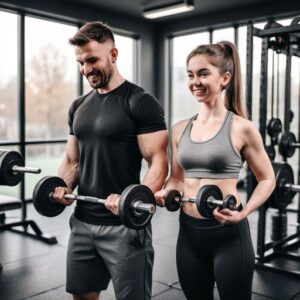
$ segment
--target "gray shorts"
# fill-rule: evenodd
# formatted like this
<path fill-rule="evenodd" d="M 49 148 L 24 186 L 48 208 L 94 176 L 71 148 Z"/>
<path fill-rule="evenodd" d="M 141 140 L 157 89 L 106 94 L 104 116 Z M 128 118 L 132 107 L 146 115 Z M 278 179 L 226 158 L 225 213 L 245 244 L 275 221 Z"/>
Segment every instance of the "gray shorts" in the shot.
<path fill-rule="evenodd" d="M 122 225 L 118 226 L 105 226 L 88 224 L 79 220 L 72 215 L 70 219 L 71 233 L 69 241 L 67 257 L 67 281 L 66 288 L 67 292 L 74 294 L 84 294 L 92 292 L 99 292 L 106 289 L 111 278 L 117 300 L 137 299 L 142 300 L 151 299 L 152 275 L 154 252 L 152 241 L 151 224 L 144 229 L 140 230 L 129 229 Z"/>

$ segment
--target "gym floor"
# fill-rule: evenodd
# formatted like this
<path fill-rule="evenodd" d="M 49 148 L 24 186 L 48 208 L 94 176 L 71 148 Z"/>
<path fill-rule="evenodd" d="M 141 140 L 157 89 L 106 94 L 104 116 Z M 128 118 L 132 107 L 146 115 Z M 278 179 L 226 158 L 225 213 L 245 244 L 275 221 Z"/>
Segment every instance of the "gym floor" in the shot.
<path fill-rule="evenodd" d="M 54 245 L 49 245 L 42 242 L 7 230 L 0 232 L 0 259 L 3 269 L 0 273 L 0 300 L 9 300 L 29 299 L 34 300 L 60 300 L 72 298 L 65 291 L 65 272 L 66 252 L 69 233 L 68 219 L 74 208 L 69 206 L 60 216 L 51 219 L 40 216 L 34 210 L 31 204 L 28 204 L 28 219 L 34 219 L 43 232 L 55 236 L 59 242 Z M 153 277 L 153 299 L 157 300 L 180 299 L 185 299 L 179 285 L 175 261 L 176 241 L 178 229 L 178 212 L 171 213 L 164 209 L 158 208 L 156 213 L 152 220 L 153 232 L 153 240 L 155 251 L 155 257 Z M 253 284 L 253 300 L 273 299 L 284 300 L 300 300 L 300 277 L 281 275 L 276 272 L 256 269 Z M 256 250 L 258 212 L 254 212 L 249 218 L 251 231 L 254 246 Z M 290 212 L 288 216 L 288 231 L 291 235 L 296 230 L 296 213 Z M 20 212 L 16 210 L 6 212 L 7 222 L 15 222 L 19 218 Z M 111 283 L 108 290 L 102 293 L 101 300 L 111 300 L 115 299 Z M 300 266 L 285 260 L 281 264 L 289 265 L 299 271 Z M 217 289 L 215 289 L 215 299 L 219 299 Z M 271 228 L 269 223 L 267 228 Z"/>

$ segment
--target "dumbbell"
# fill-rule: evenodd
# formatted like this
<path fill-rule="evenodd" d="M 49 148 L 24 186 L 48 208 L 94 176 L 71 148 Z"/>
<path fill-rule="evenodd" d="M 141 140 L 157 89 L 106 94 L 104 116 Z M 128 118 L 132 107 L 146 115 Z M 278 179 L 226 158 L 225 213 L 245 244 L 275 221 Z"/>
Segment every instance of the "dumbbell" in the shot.
<path fill-rule="evenodd" d="M 0 185 L 14 186 L 18 184 L 24 177 L 24 173 L 29 173 L 38 174 L 42 171 L 40 168 L 29 167 L 25 166 L 24 160 L 21 154 L 15 151 L 0 150 Z"/>
<path fill-rule="evenodd" d="M 122 223 L 129 228 L 137 229 L 141 229 L 148 225 L 156 209 L 156 205 L 155 198 L 151 190 L 147 186 L 140 184 L 132 184 L 125 188 L 125 190 L 120 195 L 118 211 Z M 54 176 L 46 176 L 38 181 L 33 191 L 33 203 L 35 208 L 41 215 L 49 217 L 54 217 L 62 213 L 66 206 L 55 201 L 52 197 L 55 187 L 68 187 L 62 178 Z M 90 202 L 104 204 L 106 200 L 94 197 L 71 194 L 66 194 L 63 196 L 67 199 Z"/>
<path fill-rule="evenodd" d="M 224 199 L 221 191 L 219 187 L 215 185 L 205 185 L 200 188 L 195 199 L 191 198 L 182 197 L 179 191 L 175 190 L 169 190 L 165 196 L 165 205 L 168 211 L 174 211 L 178 210 L 183 202 L 195 203 L 198 211 L 203 217 L 209 218 L 213 218 L 213 210 L 218 206 L 222 208 L 227 208 L 231 210 L 236 210 L 236 200 L 235 196 L 228 194 Z"/>

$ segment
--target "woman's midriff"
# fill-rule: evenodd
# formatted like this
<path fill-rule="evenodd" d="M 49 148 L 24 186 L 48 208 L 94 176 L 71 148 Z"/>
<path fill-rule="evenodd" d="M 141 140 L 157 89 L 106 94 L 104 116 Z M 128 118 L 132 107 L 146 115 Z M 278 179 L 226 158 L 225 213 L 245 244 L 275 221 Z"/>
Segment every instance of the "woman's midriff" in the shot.
<path fill-rule="evenodd" d="M 205 185 L 214 185 L 218 186 L 221 190 L 223 194 L 223 199 L 226 195 L 231 194 L 235 196 L 237 201 L 237 207 L 241 201 L 236 187 L 237 185 L 237 179 L 207 179 L 189 178 L 185 178 L 184 185 L 183 193 L 183 197 L 196 199 L 197 194 L 200 188 Z M 204 218 L 199 213 L 196 207 L 196 204 L 192 203 L 182 202 L 182 208 L 185 213 L 193 217 L 198 218 Z"/>

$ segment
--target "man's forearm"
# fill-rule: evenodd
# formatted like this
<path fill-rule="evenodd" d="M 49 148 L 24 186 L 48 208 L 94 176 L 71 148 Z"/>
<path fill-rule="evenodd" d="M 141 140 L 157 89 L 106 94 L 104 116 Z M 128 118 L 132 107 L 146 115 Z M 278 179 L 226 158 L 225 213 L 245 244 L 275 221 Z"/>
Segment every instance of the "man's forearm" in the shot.
<path fill-rule="evenodd" d="M 78 183 L 79 175 L 78 163 L 73 162 L 73 163 L 64 160 L 59 167 L 58 172 L 58 176 L 62 178 L 66 183 L 69 188 L 73 190 L 75 189 Z"/>
<path fill-rule="evenodd" d="M 161 189 L 164 184 L 168 171 L 168 167 L 167 162 L 161 162 L 159 163 L 150 165 L 148 170 L 144 177 L 142 182 L 143 184 L 148 186 L 152 191 L 154 193 L 159 190 Z"/>

